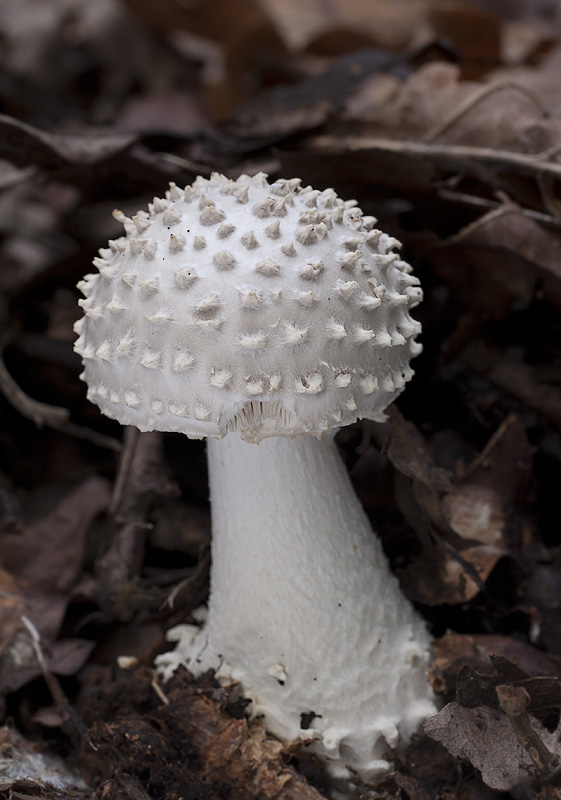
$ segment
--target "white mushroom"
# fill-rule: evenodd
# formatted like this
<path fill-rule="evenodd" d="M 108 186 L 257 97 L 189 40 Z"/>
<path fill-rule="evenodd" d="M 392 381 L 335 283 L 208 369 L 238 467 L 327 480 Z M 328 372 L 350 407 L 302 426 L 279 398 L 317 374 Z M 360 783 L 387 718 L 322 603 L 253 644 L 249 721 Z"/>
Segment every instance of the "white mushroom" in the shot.
<path fill-rule="evenodd" d="M 337 774 L 349 767 L 368 780 L 388 768 L 387 750 L 408 739 L 422 721 L 436 710 L 425 676 L 430 641 L 424 625 L 400 591 L 338 455 L 331 433 L 361 418 L 378 419 L 413 374 L 408 362 L 422 348 L 414 341 L 421 328 L 408 311 L 421 299 L 418 281 L 392 248 L 399 243 L 372 227 L 375 221 L 332 192 L 301 188 L 299 180 L 279 180 L 270 185 L 263 174 L 231 180 L 216 174 L 209 180 L 199 178 L 184 191 L 172 184 L 165 200 L 154 200 L 149 213 L 122 219 L 127 233 L 96 260 L 100 275 L 88 275 L 81 284 L 85 317 L 77 323 L 76 350 L 83 356 L 89 397 L 106 415 L 144 430 L 180 431 L 191 437 L 207 437 L 213 532 L 211 592 L 207 622 L 201 629 L 183 625 L 169 633 L 178 648 L 158 661 L 166 676 L 184 662 L 196 675 L 212 667 L 221 682 L 240 681 L 254 713 L 263 715 L 270 731 L 287 740 L 309 740 Z"/>

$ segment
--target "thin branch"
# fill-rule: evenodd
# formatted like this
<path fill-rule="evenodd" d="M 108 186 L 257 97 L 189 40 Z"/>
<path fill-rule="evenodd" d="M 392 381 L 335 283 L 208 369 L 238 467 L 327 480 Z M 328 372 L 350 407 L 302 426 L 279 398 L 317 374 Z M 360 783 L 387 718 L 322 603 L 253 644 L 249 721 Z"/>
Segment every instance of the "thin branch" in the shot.
<path fill-rule="evenodd" d="M 0 390 L 6 398 L 22 415 L 31 420 L 39 427 L 46 425 L 57 427 L 68 420 L 69 414 L 68 409 L 49 405 L 31 398 L 18 386 L 8 371 L 0 354 Z"/>
<path fill-rule="evenodd" d="M 498 168 L 509 169 L 526 174 L 549 174 L 561 180 L 561 163 L 551 163 L 549 150 L 534 154 L 529 154 L 483 147 L 464 145 L 430 144 L 432 143 L 394 140 L 364 136 L 351 136 L 347 137 L 324 135 L 311 137 L 307 141 L 308 147 L 332 155 L 339 155 L 351 152 L 374 150 L 423 158 L 431 161 L 441 168 L 468 170 L 471 164 L 487 165 Z"/>
<path fill-rule="evenodd" d="M 205 176 L 210 177 L 213 170 L 206 164 L 184 158 L 180 156 L 162 151 L 150 154 L 149 160 L 153 163 L 164 161 L 179 167 L 187 172 L 197 175 L 199 174 Z"/>
<path fill-rule="evenodd" d="M 509 213 L 519 213 L 518 207 L 505 204 L 501 204 L 488 212 L 460 230 L 455 234 L 442 241 L 442 244 L 450 245 L 459 243 L 475 231 L 487 225 L 491 222 Z"/>
<path fill-rule="evenodd" d="M 63 726 L 76 742 L 86 743 L 95 750 L 97 749 L 90 740 L 87 729 L 75 710 L 70 704 L 58 680 L 51 671 L 43 652 L 40 634 L 33 622 L 26 616 L 22 614 L 21 621 L 28 634 L 44 679 L 54 702 L 64 721 Z"/>
<path fill-rule="evenodd" d="M 492 210 L 498 209 L 501 205 L 499 202 L 466 193 L 453 191 L 448 189 L 443 188 L 438 190 L 438 195 L 443 199 L 448 201 L 481 208 Z M 561 220 L 554 216 L 533 210 L 520 207 L 519 212 L 524 216 L 552 229 L 561 230 Z"/>
<path fill-rule="evenodd" d="M 138 429 L 132 426 L 126 426 L 124 430 L 123 445 L 116 478 L 108 511 L 109 514 L 114 515 L 120 507 L 122 500 L 125 487 L 128 480 L 140 433 Z"/>
<path fill-rule="evenodd" d="M 121 445 L 119 441 L 113 438 L 76 424 L 70 421 L 68 409 L 44 403 L 28 396 L 15 381 L 7 369 L 0 352 L 0 391 L 14 408 L 23 416 L 32 421 L 40 428 L 46 426 L 62 432 L 68 435 L 90 441 L 95 444 L 117 452 L 121 452 Z"/>

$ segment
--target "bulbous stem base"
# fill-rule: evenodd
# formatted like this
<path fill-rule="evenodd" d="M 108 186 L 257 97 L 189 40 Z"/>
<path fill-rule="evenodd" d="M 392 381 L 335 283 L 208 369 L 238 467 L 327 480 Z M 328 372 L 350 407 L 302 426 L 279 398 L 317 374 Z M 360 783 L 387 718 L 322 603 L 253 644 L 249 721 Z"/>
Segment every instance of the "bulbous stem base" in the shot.
<path fill-rule="evenodd" d="M 272 437 L 256 445 L 244 443 L 236 433 L 208 443 L 213 529 L 211 592 L 207 624 L 195 635 L 188 628 L 174 634 L 180 641 L 176 654 L 197 674 L 213 667 L 222 682 L 239 681 L 253 703 L 251 713 L 264 715 L 269 731 L 287 740 L 316 739 L 314 747 L 336 767 L 351 767 L 367 780 L 388 768 L 387 749 L 408 738 L 423 719 L 435 712 L 432 693 L 425 680 L 429 642 L 425 626 L 401 592 L 351 484 L 333 439 L 302 436 L 291 439 Z"/>

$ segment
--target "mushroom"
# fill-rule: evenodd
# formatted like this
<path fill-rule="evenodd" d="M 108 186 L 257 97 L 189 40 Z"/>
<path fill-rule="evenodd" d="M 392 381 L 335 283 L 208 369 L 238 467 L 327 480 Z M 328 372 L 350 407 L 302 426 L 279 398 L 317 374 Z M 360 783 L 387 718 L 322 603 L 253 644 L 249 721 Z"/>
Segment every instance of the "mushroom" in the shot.
<path fill-rule="evenodd" d="M 421 326 L 409 313 L 422 297 L 419 281 L 395 251 L 401 244 L 375 227 L 376 220 L 329 189 L 319 192 L 295 179 L 268 182 L 264 173 L 231 180 L 214 173 L 209 180 L 199 177 L 183 191 L 172 183 L 165 196 L 131 218 L 115 211 L 127 234 L 109 244 L 94 261 L 99 273 L 87 275 L 80 284 L 85 315 L 76 325 L 89 398 L 108 416 L 143 430 L 178 431 L 195 438 L 207 437 L 213 531 L 211 593 L 204 627 L 178 626 L 169 633 L 177 648 L 158 659 L 165 676 L 183 662 L 196 675 L 213 668 L 220 683 L 240 682 L 255 715 L 262 715 L 270 732 L 287 741 L 305 741 L 326 760 L 333 774 L 346 775 L 349 768 L 368 780 L 389 768 L 388 751 L 407 739 L 436 707 L 425 677 L 430 641 L 424 623 L 401 593 L 340 458 L 332 435 L 338 428 L 362 418 L 377 420 L 413 375 L 409 362 L 422 348 L 415 340 Z"/>

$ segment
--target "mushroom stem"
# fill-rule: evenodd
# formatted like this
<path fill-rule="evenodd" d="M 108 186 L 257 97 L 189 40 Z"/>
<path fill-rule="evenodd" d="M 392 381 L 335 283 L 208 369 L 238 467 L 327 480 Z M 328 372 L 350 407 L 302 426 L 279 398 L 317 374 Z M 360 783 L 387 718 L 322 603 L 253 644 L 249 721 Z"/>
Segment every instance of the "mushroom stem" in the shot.
<path fill-rule="evenodd" d="M 213 667 L 221 681 L 238 680 L 253 703 L 252 714 L 264 714 L 269 730 L 287 740 L 318 738 L 317 750 L 339 767 L 351 766 L 366 780 L 388 768 L 387 750 L 408 737 L 428 715 L 435 712 L 432 694 L 425 680 L 429 641 L 425 626 L 401 592 L 351 484 L 332 437 L 265 438 L 258 446 L 244 442 L 237 433 L 220 440 L 207 440 L 213 523 L 211 596 L 207 623 L 190 646 L 189 668 L 198 673 Z"/>

